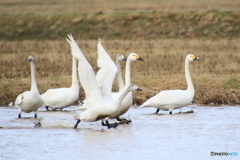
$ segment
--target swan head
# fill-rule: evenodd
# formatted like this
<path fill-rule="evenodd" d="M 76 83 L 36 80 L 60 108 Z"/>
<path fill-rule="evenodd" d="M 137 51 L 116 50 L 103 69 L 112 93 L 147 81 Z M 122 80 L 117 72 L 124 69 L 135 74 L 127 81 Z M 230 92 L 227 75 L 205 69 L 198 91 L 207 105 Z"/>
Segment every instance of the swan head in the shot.
<path fill-rule="evenodd" d="M 136 85 L 135 84 L 131 84 L 129 87 L 130 90 L 135 91 L 133 90 L 141 91 L 143 90 Z"/>
<path fill-rule="evenodd" d="M 119 61 L 126 61 L 127 59 L 121 54 L 117 54 L 116 59 Z"/>
<path fill-rule="evenodd" d="M 139 55 L 135 53 L 131 53 L 128 57 L 129 60 L 134 61 L 141 60 L 139 61 L 144 61 L 144 59 L 142 59 Z"/>
<path fill-rule="evenodd" d="M 199 61 L 201 60 L 192 54 L 188 54 L 186 58 L 187 60 L 192 61 Z"/>
<path fill-rule="evenodd" d="M 33 55 L 29 55 L 28 60 L 29 61 L 31 62 L 34 61 L 34 56 Z"/>

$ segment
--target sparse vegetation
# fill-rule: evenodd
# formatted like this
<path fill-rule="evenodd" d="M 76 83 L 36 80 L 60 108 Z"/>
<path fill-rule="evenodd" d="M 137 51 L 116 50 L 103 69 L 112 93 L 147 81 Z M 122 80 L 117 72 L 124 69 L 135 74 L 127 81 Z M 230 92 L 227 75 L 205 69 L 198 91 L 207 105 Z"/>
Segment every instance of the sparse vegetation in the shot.
<path fill-rule="evenodd" d="M 132 51 L 137 53 L 146 61 L 142 62 L 134 62 L 132 65 L 132 82 L 142 87 L 144 91 L 135 93 L 135 103 L 140 104 L 160 91 L 170 89 L 186 89 L 186 83 L 184 73 L 184 60 L 186 55 L 191 53 L 199 57 L 202 61 L 190 63 L 190 68 L 192 79 L 195 86 L 196 94 L 193 102 L 205 104 L 214 103 L 235 104 L 239 103 L 240 97 L 239 87 L 240 83 L 239 69 L 240 55 L 238 52 L 240 49 L 239 40 L 218 40 L 214 41 L 208 40 L 197 40 L 192 39 L 188 40 L 166 39 L 155 41 L 142 41 L 112 40 L 102 39 L 104 47 L 114 60 L 116 54 L 120 53 L 128 56 Z M 21 92 L 30 88 L 30 70 L 27 60 L 28 54 L 33 54 L 36 58 L 37 80 L 40 90 L 43 94 L 48 88 L 67 87 L 71 84 L 71 57 L 70 48 L 66 40 L 60 41 L 32 41 L 10 42 L 1 42 L 0 47 L 1 60 L 0 79 L 1 83 L 0 90 L 0 94 L 1 104 L 6 104 L 14 99 Z M 97 40 L 80 40 L 76 39 L 83 52 L 96 72 L 98 69 L 96 64 L 97 56 Z M 84 92 L 82 89 L 80 100 L 84 99 Z M 122 68 L 124 69 L 125 64 L 123 61 Z M 114 90 L 118 89 L 114 83 Z"/>
<path fill-rule="evenodd" d="M 34 39 L 43 40 L 61 40 L 68 33 L 72 33 L 78 38 L 87 40 L 88 39 L 95 39 L 99 37 L 103 37 L 107 39 L 118 39 L 139 40 L 169 38 L 176 38 L 180 39 L 193 38 L 205 38 L 209 39 L 230 38 L 240 38 L 240 29 L 239 25 L 240 21 L 240 11 L 219 11 L 213 10 L 211 11 L 197 11 L 167 12 L 135 12 L 131 13 L 117 12 L 108 13 L 104 12 L 96 13 L 74 13 L 46 15 L 44 14 L 32 14 L 0 15 L 0 25 L 5 27 L 0 27 L 0 38 L 3 40 L 36 40 Z"/>

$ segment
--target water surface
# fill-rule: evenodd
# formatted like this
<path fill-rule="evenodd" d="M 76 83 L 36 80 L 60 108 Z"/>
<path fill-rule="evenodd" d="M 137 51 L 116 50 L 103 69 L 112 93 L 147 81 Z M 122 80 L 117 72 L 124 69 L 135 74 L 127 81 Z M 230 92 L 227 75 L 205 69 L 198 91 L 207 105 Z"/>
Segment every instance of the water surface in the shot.
<path fill-rule="evenodd" d="M 0 159 L 40 159 L 67 159 L 71 160 L 79 159 L 83 160 L 88 159 L 121 160 L 176 159 L 240 159 L 240 107 L 234 106 L 217 106 L 213 107 L 193 105 L 182 108 L 182 113 L 193 109 L 195 113 L 183 114 L 179 114 L 179 110 L 174 110 L 173 115 L 169 115 L 168 112 L 160 111 L 158 115 L 152 114 L 157 110 L 154 108 L 143 108 L 139 109 L 132 107 L 123 117 L 130 117 L 133 121 L 131 125 L 121 125 L 114 129 L 108 129 L 100 124 L 100 121 L 96 122 L 81 122 L 77 129 L 72 129 L 76 121 L 74 118 L 76 105 L 64 110 L 65 111 L 52 111 L 48 112 L 43 108 L 39 108 L 38 118 L 41 122 L 41 128 L 36 128 L 34 122 L 38 121 L 33 118 L 34 113 L 22 113 L 22 119 L 17 119 L 17 109 L 10 107 L 0 107 Z M 211 157 L 209 153 L 213 151 L 216 152 L 237 152 L 239 156 L 233 156 Z M 110 121 L 115 123 L 115 120 Z"/>

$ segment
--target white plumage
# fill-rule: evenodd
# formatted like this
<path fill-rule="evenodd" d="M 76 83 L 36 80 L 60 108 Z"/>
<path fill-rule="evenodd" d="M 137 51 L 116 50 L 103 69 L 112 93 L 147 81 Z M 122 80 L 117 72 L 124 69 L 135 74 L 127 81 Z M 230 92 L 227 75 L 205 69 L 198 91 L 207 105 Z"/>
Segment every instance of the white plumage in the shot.
<path fill-rule="evenodd" d="M 79 96 L 79 87 L 77 77 L 77 62 L 76 58 L 72 57 L 72 84 L 70 88 L 60 88 L 50 89 L 48 90 L 43 94 L 41 96 L 44 101 L 44 105 L 48 111 L 48 108 L 50 108 L 54 110 L 58 109 L 62 109 L 68 107 L 78 100 Z"/>
<path fill-rule="evenodd" d="M 115 113 L 110 116 L 111 119 L 113 119 L 117 118 L 118 120 L 122 120 L 118 117 L 126 113 L 132 105 L 133 102 L 132 97 L 132 92 L 129 92 L 125 97 L 121 104 L 121 105 Z M 135 53 L 130 53 L 128 57 L 126 62 L 125 75 L 125 88 L 131 84 L 131 63 L 138 60 L 143 61 L 143 60 L 139 55 Z M 115 102 L 121 94 L 123 92 L 119 92 L 117 93 L 112 93 L 112 97 Z"/>
<path fill-rule="evenodd" d="M 24 112 L 28 113 L 33 112 L 35 113 L 35 117 L 36 119 L 37 115 L 38 108 L 42 106 L 43 102 L 43 101 L 39 93 L 36 82 L 35 68 L 34 61 L 34 56 L 32 55 L 30 55 L 28 59 L 30 63 L 31 73 L 31 89 L 30 91 L 26 91 L 19 95 L 16 99 L 14 105 L 14 107 L 18 108 L 18 118 L 21 118 L 21 113 Z"/>
<path fill-rule="evenodd" d="M 140 108 L 145 107 L 153 107 L 157 108 L 156 114 L 157 112 L 158 114 L 159 110 L 169 111 L 170 114 L 172 114 L 172 111 L 175 109 L 181 108 L 191 103 L 193 99 L 195 92 L 194 87 L 191 80 L 189 69 L 189 63 L 192 61 L 199 61 L 199 59 L 194 56 L 195 55 L 190 54 L 186 56 L 185 63 L 185 75 L 188 87 L 187 90 L 167 90 L 163 91 L 152 97 L 145 102 L 140 106 Z"/>
<path fill-rule="evenodd" d="M 116 59 L 117 74 L 117 78 L 119 90 L 119 92 L 122 92 L 124 89 L 125 85 L 123 81 L 122 75 L 120 62 L 122 61 L 126 61 L 127 59 L 121 54 L 117 54 Z"/>
<path fill-rule="evenodd" d="M 98 50 L 97 54 L 98 52 L 97 66 L 100 68 L 97 73 L 96 76 L 97 83 L 103 96 L 103 98 L 107 100 L 109 97 L 112 101 L 111 95 L 113 82 L 115 77 L 117 73 L 117 68 L 115 64 L 110 57 L 103 47 L 99 37 L 99 41 L 97 46 Z"/>
<path fill-rule="evenodd" d="M 99 86 L 97 82 L 97 79 L 93 70 L 91 66 L 86 59 L 78 46 L 71 35 L 68 35 L 68 39 L 67 39 L 70 44 L 72 51 L 72 55 L 76 58 L 77 58 L 79 62 L 78 69 L 79 74 L 80 82 L 84 89 L 85 90 L 86 98 L 82 107 L 82 109 L 86 109 L 83 112 L 76 116 L 77 122 L 74 128 L 77 128 L 78 124 L 81 120 L 89 122 L 91 122 L 105 119 L 106 118 L 110 115 L 114 113 L 120 105 L 125 95 L 131 90 L 136 90 L 139 88 L 135 85 L 129 85 L 124 91 L 116 102 L 111 99 L 111 90 L 109 89 L 109 85 L 102 85 L 100 90 Z M 107 82 L 107 84 L 112 84 L 115 76 L 117 72 L 109 72 L 110 75 L 106 76 L 105 79 Z M 98 65 L 103 67 L 103 72 L 98 74 L 105 74 L 104 70 L 108 71 L 104 69 L 104 64 L 106 63 L 98 62 Z M 101 91 L 106 91 L 104 95 L 103 95 Z M 110 128 L 110 124 L 105 124 Z M 108 59 L 105 60 L 108 61 Z M 110 88 L 112 87 L 111 85 Z"/>

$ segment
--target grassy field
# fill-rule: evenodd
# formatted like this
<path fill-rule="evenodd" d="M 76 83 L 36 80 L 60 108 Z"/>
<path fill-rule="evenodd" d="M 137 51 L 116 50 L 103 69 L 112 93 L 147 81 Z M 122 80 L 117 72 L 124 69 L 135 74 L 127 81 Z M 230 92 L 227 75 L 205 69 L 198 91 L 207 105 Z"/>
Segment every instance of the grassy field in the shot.
<path fill-rule="evenodd" d="M 239 44 L 240 40 L 218 40 L 214 41 L 210 40 L 188 40 L 166 39 L 155 41 L 143 41 L 109 40 L 102 39 L 104 47 L 111 56 L 114 61 L 116 54 L 120 53 L 126 56 L 133 52 L 137 53 L 146 61 L 142 62 L 136 62 L 132 64 L 132 82 L 142 87 L 144 91 L 135 93 L 135 100 L 137 104 L 140 104 L 160 91 L 168 89 L 186 89 L 186 82 L 184 74 L 184 64 L 185 56 L 190 53 L 195 55 L 202 60 L 198 62 L 191 62 L 190 67 L 191 75 L 196 91 L 194 102 L 203 104 L 216 103 L 235 104 L 239 103 L 240 97 L 239 89 L 240 85 L 239 76 L 240 48 Z M 18 94 L 30 88 L 30 68 L 27 59 L 28 55 L 32 54 L 36 56 L 37 79 L 41 94 L 50 88 L 65 87 L 69 87 L 71 83 L 71 58 L 70 47 L 64 39 L 63 41 L 44 41 L 40 42 L 36 41 L 6 42 L 1 44 L 1 59 L 0 78 L 1 83 L 0 90 L 1 104 L 5 104 L 15 99 Z M 76 40 L 85 55 L 93 67 L 96 72 L 98 68 L 96 67 L 97 52 L 97 40 Z M 84 99 L 84 92 L 82 89 L 80 100 Z M 115 82 L 114 91 L 118 90 Z M 122 64 L 122 68 L 124 69 L 125 64 Z"/>
<path fill-rule="evenodd" d="M 174 38 L 175 39 L 220 39 L 225 38 L 229 39 L 236 38 L 240 38 L 240 12 L 235 10 L 231 11 L 223 11 L 212 10 L 208 11 L 190 11 L 168 12 L 142 12 L 138 11 L 134 12 L 100 12 L 82 13 L 48 14 L 0 14 L 0 39 L 10 41 L 29 40 L 62 40 L 65 35 L 71 32 L 77 38 L 85 40 L 89 39 L 94 40 L 100 37 L 118 40 L 118 39 L 133 40 L 156 40 L 164 38 L 170 39 Z"/>
<path fill-rule="evenodd" d="M 0 0 L 0 11 L 3 13 L 34 13 L 49 14 L 54 13 L 85 12 L 108 11 L 106 12 L 125 11 L 157 11 L 170 11 L 174 12 L 178 11 L 195 10 L 239 10 L 240 2 L 237 0 L 198 0 L 200 1 L 192 0 L 133 0 L 128 0 L 127 2 L 120 0 L 60 0 L 50 0 L 46 1 L 38 0 Z"/>
<path fill-rule="evenodd" d="M 53 0 L 47 1 L 33 0 L 0 0 L 0 37 L 0 104 L 5 105 L 14 100 L 18 94 L 30 89 L 30 68 L 27 58 L 30 53 L 36 57 L 37 80 L 41 94 L 50 88 L 67 87 L 71 86 L 71 60 L 70 47 L 65 40 L 66 34 L 72 33 L 82 50 L 93 67 L 97 71 L 96 61 L 97 57 L 97 38 L 101 37 L 105 48 L 115 62 L 115 54 L 121 53 L 127 56 L 133 52 L 138 53 L 145 61 L 132 63 L 132 82 L 141 87 L 144 91 L 135 93 L 134 97 L 135 103 L 140 104 L 160 91 L 168 89 L 186 89 L 186 82 L 184 74 L 184 60 L 186 55 L 191 53 L 199 57 L 202 61 L 190 63 L 190 70 L 196 93 L 193 103 L 208 104 L 212 103 L 240 104 L 239 80 L 240 44 L 240 2 L 236 0 L 203 0 L 199 1 L 191 0 L 147 0 L 131 0 L 126 3 L 119 0 L 112 1 L 108 0 L 91 0 L 87 1 L 63 0 Z M 80 100 L 84 100 L 84 90 L 81 90 Z M 115 82 L 113 90 L 118 90 Z M 124 62 L 121 66 L 124 70 Z"/>

